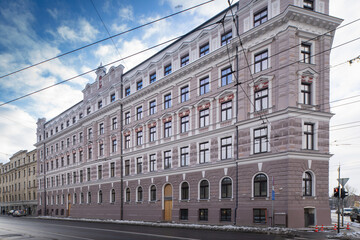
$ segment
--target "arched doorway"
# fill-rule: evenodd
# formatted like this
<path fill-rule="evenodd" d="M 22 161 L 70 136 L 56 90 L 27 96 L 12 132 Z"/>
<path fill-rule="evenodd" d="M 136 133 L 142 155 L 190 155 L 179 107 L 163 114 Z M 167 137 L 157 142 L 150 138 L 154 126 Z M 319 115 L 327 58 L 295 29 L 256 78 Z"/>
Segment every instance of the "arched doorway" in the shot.
<path fill-rule="evenodd" d="M 71 194 L 68 194 L 68 201 L 67 212 L 67 216 L 70 216 L 71 202 Z"/>
<path fill-rule="evenodd" d="M 172 186 L 169 184 L 167 184 L 164 188 L 164 221 L 171 221 L 172 219 Z"/>

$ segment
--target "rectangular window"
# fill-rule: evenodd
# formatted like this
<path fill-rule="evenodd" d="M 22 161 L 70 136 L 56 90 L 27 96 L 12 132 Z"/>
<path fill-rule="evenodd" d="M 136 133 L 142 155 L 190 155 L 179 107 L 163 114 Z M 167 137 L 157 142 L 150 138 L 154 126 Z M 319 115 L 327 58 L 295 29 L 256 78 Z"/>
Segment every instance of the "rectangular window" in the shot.
<path fill-rule="evenodd" d="M 253 222 L 256 223 L 266 223 L 266 209 L 253 209 Z"/>
<path fill-rule="evenodd" d="M 150 172 L 152 172 L 156 170 L 156 161 L 155 154 L 153 154 L 149 156 L 149 162 L 150 168 Z"/>
<path fill-rule="evenodd" d="M 200 95 L 201 95 L 205 94 L 209 92 L 209 86 L 210 88 L 209 81 L 209 77 L 205 77 L 207 78 L 200 79 Z"/>
<path fill-rule="evenodd" d="M 181 103 L 185 102 L 189 100 L 189 86 L 184 86 L 186 87 L 182 87 L 181 90 Z"/>
<path fill-rule="evenodd" d="M 314 150 L 314 124 L 312 123 L 304 123 L 304 127 L 305 143 L 305 149 L 312 150 Z"/>
<path fill-rule="evenodd" d="M 189 116 L 183 116 L 185 117 L 181 117 L 181 133 L 183 133 L 189 131 Z"/>
<path fill-rule="evenodd" d="M 79 152 L 79 162 L 82 162 L 83 158 L 83 152 L 81 149 Z"/>
<path fill-rule="evenodd" d="M 104 145 L 105 144 L 101 143 L 99 145 L 99 156 L 103 156 L 104 154 Z"/>
<path fill-rule="evenodd" d="M 152 142 L 156 140 L 156 126 L 149 128 L 149 141 Z"/>
<path fill-rule="evenodd" d="M 88 139 L 91 139 L 92 137 L 92 128 L 89 128 L 88 131 Z"/>
<path fill-rule="evenodd" d="M 189 55 L 184 55 L 186 56 L 181 57 L 181 67 L 186 66 L 189 62 Z"/>
<path fill-rule="evenodd" d="M 156 100 L 154 100 L 150 102 L 149 105 L 149 115 L 155 114 L 156 112 Z"/>
<path fill-rule="evenodd" d="M 164 154 L 164 169 L 168 169 L 171 168 L 171 164 L 172 160 L 171 151 L 165 151 Z"/>
<path fill-rule="evenodd" d="M 306 9 L 310 10 L 314 10 L 314 0 L 303 0 L 303 5 L 304 3 L 303 7 Z"/>
<path fill-rule="evenodd" d="M 129 176 L 130 174 L 130 160 L 125 160 L 125 170 L 124 174 L 125 176 Z"/>
<path fill-rule="evenodd" d="M 303 104 L 306 104 L 311 105 L 311 83 L 303 82 L 301 84 L 301 99 Z"/>
<path fill-rule="evenodd" d="M 230 42 L 232 38 L 232 31 L 230 31 L 226 33 L 221 36 L 221 46 L 223 46 L 229 43 L 230 43 Z"/>
<path fill-rule="evenodd" d="M 73 153 L 73 163 L 76 163 L 76 153 Z"/>
<path fill-rule="evenodd" d="M 170 63 L 169 65 L 165 66 L 164 69 L 164 76 L 169 75 L 172 71 L 172 67 Z"/>
<path fill-rule="evenodd" d="M 118 129 L 117 128 L 117 118 L 116 117 L 112 119 L 112 130 Z"/>
<path fill-rule="evenodd" d="M 307 43 L 301 43 L 301 62 L 306 63 L 311 63 L 311 44 Z"/>
<path fill-rule="evenodd" d="M 137 133 L 137 145 L 139 146 L 143 144 L 143 133 L 144 132 L 140 131 L 138 132 Z"/>
<path fill-rule="evenodd" d="M 112 141 L 112 153 L 118 152 L 117 151 L 117 141 L 118 140 L 114 139 Z"/>
<path fill-rule="evenodd" d="M 256 73 L 267 69 L 268 67 L 268 50 L 267 50 L 265 51 L 264 51 L 255 55 L 254 58 L 254 72 Z"/>
<path fill-rule="evenodd" d="M 181 167 L 186 166 L 190 165 L 189 164 L 189 147 L 183 147 L 180 149 L 181 159 Z"/>
<path fill-rule="evenodd" d="M 99 126 L 99 133 L 100 135 L 104 134 L 104 123 L 100 123 Z"/>
<path fill-rule="evenodd" d="M 164 109 L 170 108 L 171 106 L 171 93 L 164 96 Z"/>
<path fill-rule="evenodd" d="M 220 221 L 224 221 L 231 222 L 231 209 L 220 209 Z"/>
<path fill-rule="evenodd" d="M 137 82 L 137 90 L 141 90 L 143 86 L 143 84 L 142 80 L 141 80 Z"/>
<path fill-rule="evenodd" d="M 83 181 L 83 170 L 80 170 L 80 179 L 79 180 L 81 184 Z"/>
<path fill-rule="evenodd" d="M 206 143 L 200 143 L 199 146 L 199 163 L 205 163 L 210 161 L 210 157 L 209 142 L 204 142 Z"/>
<path fill-rule="evenodd" d="M 156 80 L 156 72 L 150 75 L 150 84 L 155 82 Z"/>
<path fill-rule="evenodd" d="M 264 110 L 268 108 L 268 88 L 266 88 L 259 90 L 255 91 L 254 95 L 255 99 L 254 98 L 255 106 L 255 111 L 260 111 Z"/>
<path fill-rule="evenodd" d="M 137 158 L 137 174 L 143 173 L 142 172 L 142 157 L 138 157 L 140 158 Z"/>
<path fill-rule="evenodd" d="M 87 181 L 90 181 L 91 179 L 91 169 L 89 168 L 87 168 Z"/>
<path fill-rule="evenodd" d="M 209 124 L 210 119 L 209 114 L 209 109 L 204 109 L 199 112 L 199 125 L 200 129 L 202 127 L 208 126 Z"/>
<path fill-rule="evenodd" d="M 115 100 L 115 93 L 114 93 L 112 94 L 111 94 L 110 98 L 110 102 L 114 102 Z"/>
<path fill-rule="evenodd" d="M 232 117 L 232 101 L 227 101 L 229 102 L 222 103 L 221 106 L 221 121 L 223 121 L 230 120 Z"/>
<path fill-rule="evenodd" d="M 255 14 L 254 15 L 254 27 L 258 26 L 266 22 L 267 20 L 268 14 L 267 9 L 264 9 L 260 11 Z"/>
<path fill-rule="evenodd" d="M 128 88 L 125 88 L 125 96 L 129 96 L 131 92 L 130 91 L 130 87 L 126 87 Z"/>
<path fill-rule="evenodd" d="M 229 84 L 232 83 L 232 72 L 231 67 L 230 67 L 223 69 L 221 72 L 221 86 L 224 86 Z"/>
<path fill-rule="evenodd" d="M 125 149 L 129 149 L 130 147 L 130 135 L 126 135 L 125 138 Z"/>
<path fill-rule="evenodd" d="M 88 107 L 87 110 L 87 115 L 91 113 L 91 107 Z M 63 127 L 63 126 L 62 125 L 62 127 Z"/>
<path fill-rule="evenodd" d="M 92 149 L 90 146 L 88 149 L 88 159 L 92 159 Z"/>
<path fill-rule="evenodd" d="M 202 45 L 199 50 L 199 57 L 205 56 L 205 55 L 209 53 L 209 43 L 205 43 L 207 44 Z"/>
<path fill-rule="evenodd" d="M 142 112 L 143 114 L 142 106 L 141 106 L 137 108 L 137 120 L 143 119 L 142 118 Z"/>
<path fill-rule="evenodd" d="M 98 109 L 102 108 L 102 101 L 100 101 L 102 100 L 98 101 Z"/>
<path fill-rule="evenodd" d="M 115 163 L 113 162 L 111 163 L 110 164 L 110 177 L 115 177 Z"/>
<path fill-rule="evenodd" d="M 98 168 L 98 179 L 102 179 L 102 165 L 99 165 Z"/>
<path fill-rule="evenodd" d="M 263 128 L 255 129 L 254 132 L 254 153 L 260 153 L 267 152 L 268 138 L 267 127 Z"/>
<path fill-rule="evenodd" d="M 82 143 L 83 141 L 83 132 L 80 132 L 79 135 L 79 142 Z"/>
<path fill-rule="evenodd" d="M 76 122 L 76 117 L 73 117 L 73 119 L 72 123 L 75 124 Z"/>
<path fill-rule="evenodd" d="M 73 184 L 76 184 L 76 180 L 77 182 L 76 177 L 76 172 L 73 172 Z"/>
<path fill-rule="evenodd" d="M 231 137 L 221 138 L 221 159 L 223 160 L 227 159 L 231 159 L 232 157 L 232 139 Z"/>
<path fill-rule="evenodd" d="M 180 220 L 188 220 L 188 209 L 180 209 Z"/>
<path fill-rule="evenodd" d="M 130 122 L 130 112 L 126 112 L 125 115 L 125 124 L 129 124 Z"/>
<path fill-rule="evenodd" d="M 169 122 L 165 122 L 164 125 L 164 138 L 170 137 L 171 135 L 172 126 L 172 122 L 170 120 Z"/>
<path fill-rule="evenodd" d="M 208 209 L 199 209 L 199 221 L 208 221 Z"/>

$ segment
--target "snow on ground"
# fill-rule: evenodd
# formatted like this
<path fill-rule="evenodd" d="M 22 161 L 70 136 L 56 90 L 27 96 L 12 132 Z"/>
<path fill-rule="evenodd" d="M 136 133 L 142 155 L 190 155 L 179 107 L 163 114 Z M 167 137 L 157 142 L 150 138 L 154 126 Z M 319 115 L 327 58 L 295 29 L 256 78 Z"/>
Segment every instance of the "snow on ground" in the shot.
<path fill-rule="evenodd" d="M 340 238 L 351 239 L 360 239 L 360 223 L 355 221 L 356 222 L 351 222 L 350 217 L 348 216 L 344 216 L 344 227 L 343 229 L 341 228 L 340 234 L 335 235 Z M 338 216 L 335 210 L 332 210 L 331 213 L 331 217 L 332 225 L 334 225 L 338 223 Z M 347 230 L 347 225 L 349 222 L 350 230 Z M 340 225 L 341 223 L 341 215 L 340 217 Z"/>

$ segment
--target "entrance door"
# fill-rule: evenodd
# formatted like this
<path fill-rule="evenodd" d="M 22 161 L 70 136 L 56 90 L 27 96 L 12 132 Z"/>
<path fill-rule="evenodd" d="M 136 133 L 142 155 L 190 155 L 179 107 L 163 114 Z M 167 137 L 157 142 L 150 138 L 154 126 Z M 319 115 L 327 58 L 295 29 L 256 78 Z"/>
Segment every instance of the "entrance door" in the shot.
<path fill-rule="evenodd" d="M 68 203 L 67 212 L 67 216 L 70 216 L 71 202 L 71 194 L 68 194 Z"/>
<path fill-rule="evenodd" d="M 172 219 L 172 186 L 169 184 L 167 184 L 164 189 L 164 220 L 167 221 L 171 221 Z"/>
<path fill-rule="evenodd" d="M 315 208 L 304 208 L 304 213 L 305 227 L 311 226 L 315 225 Z"/>

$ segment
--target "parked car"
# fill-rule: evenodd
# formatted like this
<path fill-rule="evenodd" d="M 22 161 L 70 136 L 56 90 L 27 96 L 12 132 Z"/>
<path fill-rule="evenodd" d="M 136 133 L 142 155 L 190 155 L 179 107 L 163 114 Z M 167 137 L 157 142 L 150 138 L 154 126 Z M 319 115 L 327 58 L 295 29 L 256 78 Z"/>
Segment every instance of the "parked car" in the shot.
<path fill-rule="evenodd" d="M 17 217 L 26 216 L 26 212 L 23 210 L 15 210 L 12 215 L 15 217 Z"/>
<path fill-rule="evenodd" d="M 15 210 L 9 210 L 7 214 L 10 215 L 12 215 L 13 214 Z"/>
<path fill-rule="evenodd" d="M 350 216 L 352 212 L 352 208 L 344 208 L 344 216 Z"/>
<path fill-rule="evenodd" d="M 360 212 L 359 208 L 353 208 L 350 216 L 351 221 L 354 222 L 356 219 L 359 223 L 360 221 Z"/>

